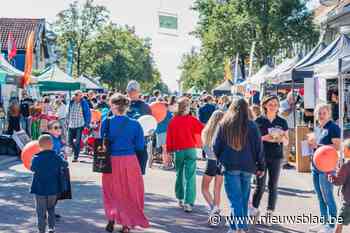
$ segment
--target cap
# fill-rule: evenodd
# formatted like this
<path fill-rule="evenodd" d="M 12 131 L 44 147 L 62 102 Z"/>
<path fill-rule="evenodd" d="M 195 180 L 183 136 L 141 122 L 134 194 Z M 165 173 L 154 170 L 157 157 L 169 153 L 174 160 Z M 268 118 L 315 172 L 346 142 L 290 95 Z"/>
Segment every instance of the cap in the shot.
<path fill-rule="evenodd" d="M 128 92 L 136 91 L 140 91 L 140 84 L 135 80 L 131 80 L 128 84 L 126 90 Z"/>

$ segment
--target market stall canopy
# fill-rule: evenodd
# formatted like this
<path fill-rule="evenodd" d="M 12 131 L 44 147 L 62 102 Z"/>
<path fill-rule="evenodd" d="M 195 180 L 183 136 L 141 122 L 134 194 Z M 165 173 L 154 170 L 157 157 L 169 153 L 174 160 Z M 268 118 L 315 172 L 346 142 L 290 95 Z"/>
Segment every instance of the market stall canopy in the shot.
<path fill-rule="evenodd" d="M 90 90 L 103 91 L 104 89 L 100 83 L 96 80 L 92 78 L 88 77 L 82 75 L 82 76 L 79 77 L 78 81 L 83 85 L 86 90 Z"/>
<path fill-rule="evenodd" d="M 339 73 L 339 59 L 336 60 L 318 65 L 315 68 L 314 75 L 317 77 L 327 79 L 334 79 L 338 77 Z M 350 56 L 348 56 L 341 59 L 341 73 L 344 74 L 349 74 L 350 72 Z"/>
<path fill-rule="evenodd" d="M 340 35 L 340 36 L 324 49 L 319 54 L 315 56 L 302 66 L 296 68 L 294 73 L 294 78 L 301 78 L 299 77 L 306 78 L 313 77 L 314 75 L 315 68 L 323 64 L 327 64 L 336 63 L 338 59 L 350 55 L 350 38 L 344 34 Z"/>
<path fill-rule="evenodd" d="M 6 60 L 2 54 L 0 54 L 0 66 L 1 70 L 2 70 L 7 73 L 7 74 L 12 76 L 23 77 L 24 73 L 23 71 L 19 70 L 13 66 Z"/>
<path fill-rule="evenodd" d="M 232 81 L 228 80 L 225 80 L 225 81 L 214 89 L 213 90 L 213 95 L 217 96 L 224 95 L 231 95 L 231 92 L 233 84 Z"/>
<path fill-rule="evenodd" d="M 250 86 L 252 90 L 253 89 L 259 89 L 261 84 L 264 82 L 264 77 L 265 77 L 274 69 L 269 65 L 264 65 L 257 73 L 252 76 L 247 78 L 248 79 L 239 85 L 248 86 Z"/>
<path fill-rule="evenodd" d="M 305 66 L 305 64 L 308 64 L 309 62 L 310 61 L 324 50 L 326 46 L 325 43 L 321 42 L 315 47 L 298 62 L 295 66 L 288 70 L 279 74 L 278 73 L 278 78 L 280 81 L 281 82 L 286 82 L 294 80 L 294 81 L 303 80 L 304 77 L 300 75 L 296 76 L 294 71 Z M 294 78 L 293 76 L 294 74 Z"/>
<path fill-rule="evenodd" d="M 43 74 L 37 77 L 37 81 L 38 81 L 40 87 L 40 91 L 69 91 L 78 90 L 82 87 L 79 81 L 74 79 L 70 76 L 63 72 L 58 66 L 54 65 Z"/>
<path fill-rule="evenodd" d="M 280 78 L 281 74 L 282 74 L 291 70 L 301 59 L 301 55 L 300 54 L 292 58 L 287 59 L 276 67 L 275 69 L 265 76 L 267 77 L 264 78 L 264 82 L 275 84 L 277 84 L 283 82 Z"/>

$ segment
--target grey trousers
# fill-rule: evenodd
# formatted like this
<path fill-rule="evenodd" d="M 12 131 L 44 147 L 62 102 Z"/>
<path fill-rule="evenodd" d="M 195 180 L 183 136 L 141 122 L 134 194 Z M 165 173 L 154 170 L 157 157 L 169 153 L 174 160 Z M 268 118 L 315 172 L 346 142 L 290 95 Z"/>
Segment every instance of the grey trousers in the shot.
<path fill-rule="evenodd" d="M 55 215 L 56 195 L 44 196 L 35 195 L 36 203 L 36 209 L 38 221 L 38 225 L 39 233 L 45 233 L 46 231 L 46 218 L 48 222 L 48 228 L 50 229 L 54 229 L 55 227 Z"/>

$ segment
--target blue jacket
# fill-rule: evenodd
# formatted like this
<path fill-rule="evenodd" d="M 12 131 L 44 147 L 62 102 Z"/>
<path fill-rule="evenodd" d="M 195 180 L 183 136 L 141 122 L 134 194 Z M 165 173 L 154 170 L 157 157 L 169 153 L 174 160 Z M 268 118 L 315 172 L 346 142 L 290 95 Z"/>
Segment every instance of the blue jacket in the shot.
<path fill-rule="evenodd" d="M 208 103 L 206 104 L 200 108 L 198 112 L 199 120 L 204 124 L 206 124 L 209 120 L 214 111 L 217 109 L 215 105 L 214 104 L 210 104 Z"/>
<path fill-rule="evenodd" d="M 58 155 L 63 156 L 63 152 L 62 150 L 64 146 L 63 142 L 62 141 L 61 137 L 56 137 L 52 135 L 51 136 L 53 144 L 53 149 L 56 153 Z"/>
<path fill-rule="evenodd" d="M 90 126 L 91 118 L 91 113 L 90 108 L 88 102 L 84 99 L 82 98 L 80 102 L 81 104 L 83 114 L 84 122 L 84 127 L 88 127 Z M 69 117 L 71 110 L 72 104 L 74 101 L 75 100 L 71 100 L 69 104 L 68 115 Z"/>
<path fill-rule="evenodd" d="M 145 145 L 144 136 L 143 130 L 139 122 L 126 116 L 115 116 L 115 115 L 102 121 L 101 131 L 101 135 L 108 137 L 110 144 L 110 151 L 112 156 L 126 156 L 131 155 L 129 156 L 135 155 L 137 151 L 144 150 Z M 106 125 L 109 119 L 109 131 L 107 131 L 108 126 Z"/>
<path fill-rule="evenodd" d="M 233 171 L 238 170 L 247 172 L 254 173 L 258 170 L 262 171 L 265 167 L 264 156 L 263 158 L 262 142 L 260 132 L 256 125 L 253 121 L 248 121 L 248 139 L 246 144 L 241 151 L 236 151 L 224 141 L 223 137 L 223 133 L 221 127 L 220 128 L 216 139 L 213 148 L 218 160 L 224 167 L 226 171 Z"/>
<path fill-rule="evenodd" d="M 162 133 L 166 133 L 167 129 L 171 119 L 172 119 L 173 115 L 170 111 L 168 111 L 166 116 L 163 121 L 159 122 L 156 129 L 155 133 L 159 134 Z"/>
<path fill-rule="evenodd" d="M 34 173 L 30 192 L 34 194 L 41 195 L 41 196 L 56 195 L 62 192 L 61 174 L 62 168 L 67 168 L 69 163 L 61 157 L 57 155 L 55 151 L 51 150 L 47 150 L 39 153 L 33 157 L 32 162 L 31 169 Z"/>

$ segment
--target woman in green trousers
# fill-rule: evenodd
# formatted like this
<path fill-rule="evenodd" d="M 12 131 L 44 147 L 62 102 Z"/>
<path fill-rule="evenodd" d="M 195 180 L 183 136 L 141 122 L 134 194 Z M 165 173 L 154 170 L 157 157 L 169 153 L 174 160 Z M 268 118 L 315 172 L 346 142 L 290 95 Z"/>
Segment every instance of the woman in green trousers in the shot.
<path fill-rule="evenodd" d="M 200 139 L 202 130 L 204 126 L 199 120 L 190 115 L 191 100 L 186 97 L 181 97 L 178 102 L 178 108 L 174 118 L 170 122 L 168 127 L 166 145 L 168 153 L 175 153 L 176 180 L 175 189 L 176 198 L 177 198 L 180 206 L 186 212 L 191 212 L 196 198 L 196 168 L 197 152 L 196 148 L 201 148 L 201 143 Z"/>

